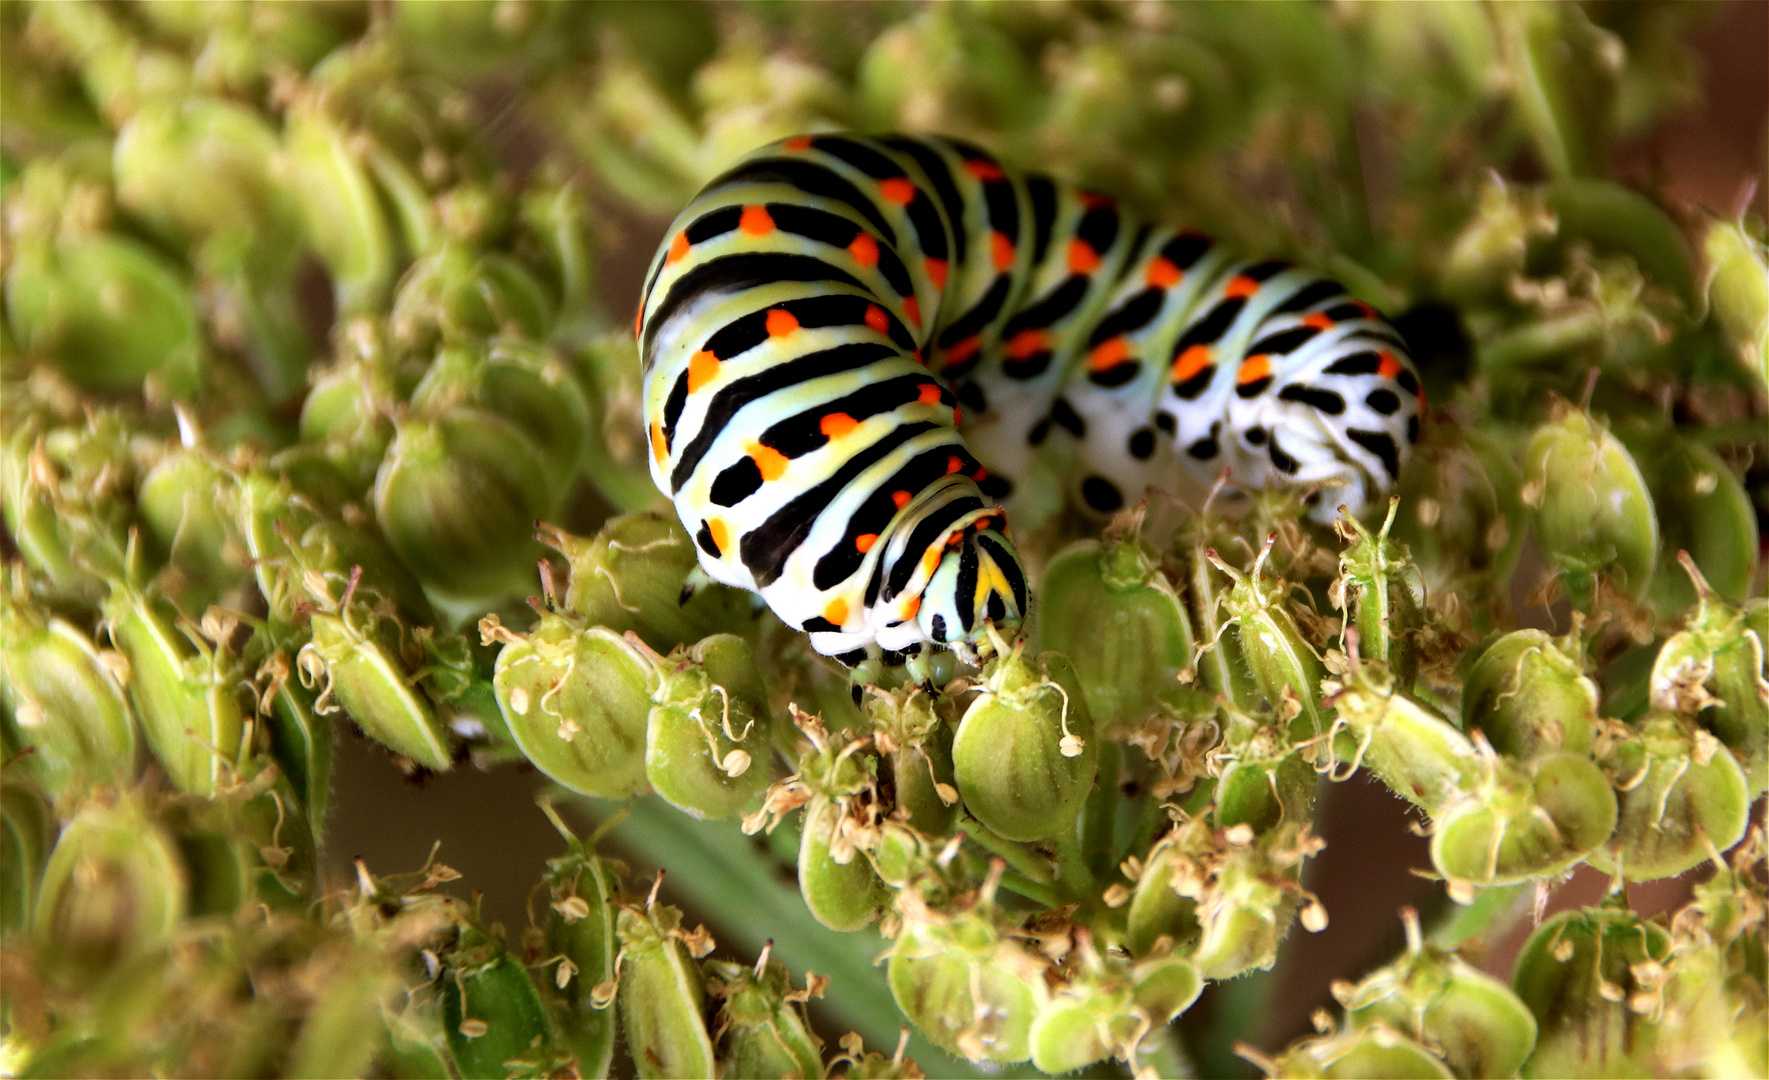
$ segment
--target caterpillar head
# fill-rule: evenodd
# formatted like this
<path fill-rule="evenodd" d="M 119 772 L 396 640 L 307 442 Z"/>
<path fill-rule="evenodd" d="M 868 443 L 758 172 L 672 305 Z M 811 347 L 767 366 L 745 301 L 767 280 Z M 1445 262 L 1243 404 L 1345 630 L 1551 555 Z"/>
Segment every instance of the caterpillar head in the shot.
<path fill-rule="evenodd" d="M 949 647 L 967 661 L 975 659 L 974 643 L 985 640 L 987 624 L 1001 628 L 1021 626 L 1029 613 L 1029 596 L 1024 568 L 1013 546 L 1001 530 L 1004 523 L 999 516 L 985 517 L 950 535 L 937 566 L 924 590 L 916 621 L 927 640 Z"/>

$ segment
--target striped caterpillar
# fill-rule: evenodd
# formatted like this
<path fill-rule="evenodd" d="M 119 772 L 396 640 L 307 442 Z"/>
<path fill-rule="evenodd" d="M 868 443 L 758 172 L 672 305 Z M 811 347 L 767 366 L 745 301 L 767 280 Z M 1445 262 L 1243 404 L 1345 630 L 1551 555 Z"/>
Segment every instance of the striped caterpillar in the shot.
<path fill-rule="evenodd" d="M 636 322 L 653 477 L 697 542 L 701 567 L 713 579 L 758 593 L 781 619 L 810 633 L 814 649 L 852 664 L 880 652 L 893 661 L 932 643 L 971 656 L 988 623 L 1018 623 L 1028 612 L 1028 585 L 1001 508 L 1057 486 L 1085 512 L 1106 516 L 1147 487 L 1171 490 L 1183 467 L 1207 482 L 1227 467 L 1237 485 L 1308 484 L 1313 517 L 1326 521 L 1341 503 L 1357 511 L 1392 485 L 1417 434 L 1424 395 L 1398 332 L 1338 284 L 1281 261 L 1238 262 L 1201 232 L 1137 223 L 1109 199 L 1038 175 L 1013 173 L 977 147 L 941 137 L 795 136 L 756 151 L 709 184 L 676 219 L 651 265 Z"/>

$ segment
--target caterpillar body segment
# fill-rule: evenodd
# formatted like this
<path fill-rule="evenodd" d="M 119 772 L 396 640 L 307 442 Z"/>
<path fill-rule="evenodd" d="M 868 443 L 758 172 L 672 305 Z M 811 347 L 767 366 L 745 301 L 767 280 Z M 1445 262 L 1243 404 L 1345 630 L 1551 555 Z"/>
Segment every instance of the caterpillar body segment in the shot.
<path fill-rule="evenodd" d="M 711 578 L 757 592 L 782 619 L 811 633 L 814 648 L 852 663 L 871 655 L 913 655 L 929 644 L 969 654 L 988 622 L 1014 624 L 1027 615 L 1028 587 L 1002 512 L 1058 490 L 1087 512 L 1108 515 L 1148 487 L 1171 488 L 1183 467 L 1207 483 L 1228 466 L 1240 484 L 1312 483 L 1321 520 L 1342 502 L 1358 509 L 1391 487 L 1416 435 L 1424 398 L 1398 333 L 1338 285 L 1282 262 L 1239 262 L 1202 233 L 1140 225 L 1104 196 L 1007 169 L 979 149 L 944 138 L 799 136 L 756 151 L 708 185 L 676 220 L 650 269 L 637 322 L 653 480 L 673 501 Z"/>

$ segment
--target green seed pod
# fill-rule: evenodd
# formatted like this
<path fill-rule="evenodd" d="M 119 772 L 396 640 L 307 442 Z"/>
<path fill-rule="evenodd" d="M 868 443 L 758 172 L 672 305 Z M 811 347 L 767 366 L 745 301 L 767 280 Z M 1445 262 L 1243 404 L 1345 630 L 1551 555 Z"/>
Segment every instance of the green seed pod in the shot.
<path fill-rule="evenodd" d="M 1439 285 L 1445 297 L 1469 308 L 1501 299 L 1510 279 L 1523 270 L 1529 242 L 1536 237 L 1551 233 L 1556 226 L 1538 190 L 1506 185 L 1496 180 L 1483 186 L 1474 213 L 1449 248 Z"/>
<path fill-rule="evenodd" d="M 1224 767 L 1217 783 L 1212 817 L 1217 828 L 1226 830 L 1242 824 L 1257 834 L 1266 832 L 1286 820 L 1305 820 L 1312 808 L 1317 778 L 1313 767 L 1284 742 L 1281 730 L 1267 726 L 1232 751 L 1237 756 Z"/>
<path fill-rule="evenodd" d="M 118 133 L 113 159 L 118 201 L 174 243 L 196 245 L 208 243 L 250 252 L 263 269 L 292 262 L 300 226 L 294 206 L 275 175 L 276 135 L 255 111 L 223 100 L 192 95 L 176 103 L 147 107 L 135 113 Z M 197 171 L 180 166 L 195 160 L 203 163 Z"/>
<path fill-rule="evenodd" d="M 628 1049 L 638 1076 L 647 1080 L 682 1080 L 714 1077 L 717 1063 L 704 1020 L 704 983 L 690 950 L 709 951 L 713 943 L 701 927 L 689 935 L 680 930 L 680 911 L 650 902 L 645 908 L 623 907 L 616 916 L 616 932 L 621 942 L 617 1006 Z M 598 994 L 613 995 L 612 989 L 598 988 Z"/>
<path fill-rule="evenodd" d="M 1005 652 L 983 670 L 983 691 L 968 707 L 956 733 L 952 754 L 957 785 L 967 809 L 994 832 L 1013 840 L 1039 840 L 1072 828 L 1092 786 L 1099 757 L 1091 715 L 1073 667 L 1061 654 L 1049 652 L 1027 661 L 1017 645 L 1011 653 Z"/>
<path fill-rule="evenodd" d="M 1513 968 L 1512 987 L 1537 1020 L 1539 1032 L 1536 1048 L 1522 1069 L 1525 1077 L 1654 1075 L 1653 1052 L 1658 1028 L 1650 1016 L 1657 998 L 1655 973 L 1662 973 L 1670 959 L 1671 938 L 1664 930 L 1624 909 L 1606 907 L 1562 912 L 1542 922 L 1525 944 Z"/>
<path fill-rule="evenodd" d="M 295 1037 L 285 1075 L 302 1080 L 323 1080 L 328 1077 L 359 1076 L 368 1073 L 388 1038 L 380 1011 L 382 999 L 399 986 L 398 975 L 380 951 L 363 945 L 330 948 L 324 953 L 326 980 Z"/>
<path fill-rule="evenodd" d="M 1631 257 L 1652 282 L 1672 294 L 1692 312 L 1698 303 L 1694 260 L 1682 228 L 1648 198 L 1613 181 L 1593 178 L 1564 178 L 1550 183 L 1545 190 L 1546 206 L 1559 222 L 1555 240 L 1559 246 L 1582 241 L 1602 250 L 1614 251 Z"/>
<path fill-rule="evenodd" d="M 1604 761 L 1620 791 L 1620 817 L 1610 843 L 1590 857 L 1591 865 L 1634 882 L 1676 875 L 1706 861 L 1713 851 L 1727 851 L 1743 836 L 1749 814 L 1750 799 L 1743 772 L 1728 750 L 1716 738 L 1686 722 L 1662 714 L 1648 717 L 1633 736 L 1615 744 Z"/>
<path fill-rule="evenodd" d="M 184 914 L 186 886 L 182 864 L 172 842 L 141 805 L 129 796 L 114 803 L 91 802 L 63 827 L 45 868 L 34 914 L 34 929 L 38 937 L 80 970 L 94 975 L 168 944 Z"/>
<path fill-rule="evenodd" d="M 1709 226 L 1702 246 L 1707 267 L 1704 287 L 1713 316 L 1732 341 L 1746 367 L 1756 372 L 1769 384 L 1769 250 L 1761 240 L 1760 221 L 1750 223 L 1758 226 L 1756 237 L 1746 229 L 1746 222 L 1715 222 Z"/>
<path fill-rule="evenodd" d="M 1586 756 L 1567 752 L 1544 752 L 1521 764 L 1499 756 L 1486 759 L 1483 777 L 1435 815 L 1431 851 L 1434 865 L 1445 878 L 1481 886 L 1509 884 L 1560 871 L 1589 856 L 1614 833 L 1618 813 L 1615 794 L 1603 772 Z"/>
<path fill-rule="evenodd" d="M 1412 565 L 1407 550 L 1388 538 L 1400 506 L 1399 496 L 1390 498 L 1388 514 L 1380 531 L 1372 535 L 1357 518 L 1344 514 L 1334 522 L 1342 538 L 1351 545 L 1340 554 L 1340 575 L 1335 586 L 1341 610 L 1348 611 L 1347 625 L 1356 627 L 1363 656 L 1387 663 L 1401 692 L 1411 691 L 1418 664 L 1417 636 L 1426 623 L 1423 607 L 1413 588 L 1415 575 L 1408 572 Z"/>
<path fill-rule="evenodd" d="M 1698 717 L 1732 753 L 1747 772 L 1747 786 L 1753 800 L 1769 787 L 1769 657 L 1769 600 L 1748 600 L 1742 609 L 1743 627 L 1723 636 L 1713 647 L 1713 705 Z"/>
<path fill-rule="evenodd" d="M 1293 874 L 1274 874 L 1268 861 L 1254 847 L 1231 849 L 1206 888 L 1191 887 L 1198 905 L 1198 921 L 1202 931 L 1190 958 L 1203 978 L 1224 980 L 1254 969 L 1269 969 L 1276 959 L 1278 947 L 1299 908 Z"/>
<path fill-rule="evenodd" d="M 1537 1030 L 1535 1017 L 1506 985 L 1472 967 L 1453 954 L 1423 944 L 1416 913 L 1410 908 L 1401 911 L 1407 934 L 1407 950 L 1401 958 L 1361 979 L 1355 986 L 1337 982 L 1332 991 L 1346 1010 L 1347 1028 L 1360 1029 L 1377 1023 L 1408 1035 L 1436 1051 L 1458 1078 L 1515 1076 L 1535 1045 Z"/>
<path fill-rule="evenodd" d="M 1046 996 L 1044 975 L 1047 964 L 1008 936 L 986 909 L 938 914 L 917 903 L 914 894 L 899 894 L 899 906 L 909 897 L 914 918 L 905 918 L 905 929 L 896 940 L 888 965 L 888 978 L 897 1006 L 930 1041 L 950 1052 L 975 1061 L 1016 1062 L 1030 1057 L 1030 1027 Z"/>
<path fill-rule="evenodd" d="M 874 739 L 888 768 L 898 816 L 907 813 L 907 823 L 924 833 L 936 836 L 949 835 L 959 799 L 954 780 L 948 732 L 934 708 L 934 700 L 916 684 L 891 690 L 871 686 L 865 708 L 874 731 Z"/>
<path fill-rule="evenodd" d="M 359 628 L 360 613 L 346 602 L 343 614 L 316 612 L 310 616 L 312 640 L 299 651 L 298 664 L 304 686 L 323 689 L 313 708 L 324 715 L 342 708 L 370 737 L 425 768 L 441 772 L 452 768 L 452 743 L 429 702 L 414 687 L 399 659 L 375 633 Z"/>
<path fill-rule="evenodd" d="M 793 718 L 803 738 L 796 774 L 772 789 L 762 809 L 744 820 L 745 831 L 754 833 L 770 818 L 769 832 L 791 808 L 806 807 L 799 823 L 798 882 L 808 909 L 822 924 L 839 931 L 855 931 L 875 920 L 888 898 L 860 841 L 876 847 L 875 827 L 881 798 L 876 775 L 877 759 L 868 753 L 875 740 L 842 730 L 830 733 L 818 719 L 796 711 Z M 875 712 L 888 714 L 892 696 L 879 690 Z M 892 732 L 880 732 L 876 741 L 895 746 Z"/>
<path fill-rule="evenodd" d="M 259 664 L 256 674 L 259 711 L 268 734 L 270 752 L 289 780 L 308 818 L 309 826 L 316 837 L 321 833 L 326 817 L 333 758 L 333 729 L 329 720 L 315 709 L 317 696 L 295 677 L 295 665 L 287 648 L 278 648 Z"/>
<path fill-rule="evenodd" d="M 552 305 L 540 283 L 518 261 L 496 253 L 476 254 L 462 243 L 444 240 L 439 249 L 418 259 L 403 278 L 389 317 L 394 339 L 408 353 L 424 355 L 440 343 L 450 344 L 499 334 L 542 341 L 548 336 L 553 320 Z"/>
<path fill-rule="evenodd" d="M 392 238 L 386 216 L 362 161 L 360 150 L 345 130 L 314 103 L 301 103 L 286 112 L 282 166 L 287 174 L 287 188 L 298 204 L 309 242 L 331 275 L 336 294 L 336 307 L 341 316 L 372 312 L 384 307 L 395 270 Z"/>
<path fill-rule="evenodd" d="M 552 295 L 557 298 L 559 330 L 569 335 L 584 329 L 594 285 L 594 263 L 589 241 L 591 213 L 582 183 L 572 180 L 560 180 L 556 173 L 544 166 L 520 196 L 519 215 L 525 237 L 538 257 L 532 261 L 546 266 Z"/>
<path fill-rule="evenodd" d="M 541 980 L 541 993 L 552 1005 L 555 1030 L 560 1041 L 576 1055 L 578 1073 L 584 1076 L 606 1076 L 614 1047 L 616 1020 L 613 1011 L 596 1005 L 595 990 L 614 978 L 616 947 L 612 901 L 614 874 L 595 853 L 592 845 L 575 837 L 544 798 L 539 805 L 567 840 L 567 855 L 549 860 L 546 879 L 550 900 L 544 928 L 545 947 L 554 971 L 553 980 Z"/>
<path fill-rule="evenodd" d="M 1082 541 L 1054 557 L 1046 569 L 1039 603 L 1041 644 L 1067 656 L 1073 664 L 1096 724 L 1141 723 L 1179 690 L 1177 675 L 1192 666 L 1194 645 L 1191 626 L 1181 599 L 1162 573 L 1152 547 L 1133 535 L 1099 542 Z"/>
<path fill-rule="evenodd" d="M 328 455 L 361 491 L 369 487 L 394 434 L 392 417 L 413 388 L 409 374 L 392 363 L 378 339 L 375 325 L 362 318 L 349 324 L 341 335 L 352 344 L 352 354 L 318 373 L 303 402 L 299 429 L 303 442 L 323 445 Z"/>
<path fill-rule="evenodd" d="M 748 593 L 715 583 L 698 582 L 693 542 L 673 516 L 647 513 L 621 516 L 608 522 L 594 538 L 584 539 L 543 523 L 538 530 L 539 541 L 565 556 L 571 569 L 564 607 L 592 622 L 617 631 L 634 630 L 651 648 L 663 651 L 718 633 L 753 633 L 755 608 Z"/>
<path fill-rule="evenodd" d="M 1157 951 L 1162 937 L 1170 940 L 1173 951 L 1187 950 L 1202 931 L 1197 916 L 1197 901 L 1189 896 L 1182 896 L 1174 887 L 1179 866 L 1175 861 L 1176 849 L 1181 841 L 1178 833 L 1170 833 L 1152 848 L 1138 874 L 1127 912 L 1126 944 L 1134 957 L 1146 957 Z"/>
<path fill-rule="evenodd" d="M 605 798 L 624 798 L 643 788 L 647 719 L 663 679 L 645 652 L 613 632 L 600 627 L 584 627 L 572 617 L 545 612 L 528 636 L 513 634 L 489 615 L 480 627 L 483 640 L 503 642 L 494 678 L 498 706 L 514 741 L 529 761 L 552 779 L 573 790 Z"/>
<path fill-rule="evenodd" d="M 0 594 L 0 638 L 6 643 L 0 651 L 0 695 L 11 713 L 7 722 L 20 742 L 35 752 L 17 764 L 22 773 L 36 778 L 51 795 L 127 780 L 134 772 L 136 745 L 135 725 L 116 674 L 115 656 L 101 653 L 83 631 L 59 618 L 47 617 L 11 588 Z"/>
<path fill-rule="evenodd" d="M 467 1080 L 502 1080 L 511 1074 L 513 1062 L 537 1063 L 539 1058 L 552 1056 L 552 1036 L 545 1009 L 538 992 L 524 965 L 505 951 L 502 943 L 469 926 L 465 928 L 458 943 L 443 959 L 444 967 L 440 981 L 443 1031 L 456 1065 Z"/>
<path fill-rule="evenodd" d="M 541 456 L 550 485 L 549 501 L 554 505 L 564 497 L 575 479 L 592 422 L 589 401 L 570 369 L 556 353 L 544 346 L 514 338 L 497 338 L 485 346 L 477 343 L 452 346 L 441 351 L 412 395 L 411 408 L 419 414 L 441 418 L 464 406 L 474 406 L 508 420 L 529 437 Z"/>
<path fill-rule="evenodd" d="M 1278 534 L 1270 532 L 1250 575 L 1224 563 L 1212 548 L 1205 551 L 1205 556 L 1234 582 L 1221 598 L 1222 607 L 1235 627 L 1237 640 L 1256 688 L 1269 707 L 1283 710 L 1287 691 L 1301 705 L 1292 722 L 1292 734 L 1305 738 L 1325 732 L 1330 724 L 1320 703 L 1319 690 L 1325 671 L 1317 654 L 1303 637 L 1288 609 L 1289 586 L 1276 577 L 1267 585 L 1261 575 Z"/>
<path fill-rule="evenodd" d="M 529 437 L 509 421 L 482 411 L 463 409 L 434 420 L 410 418 L 398 424 L 397 435 L 377 474 L 374 491 L 375 511 L 389 545 L 422 582 L 436 591 L 463 600 L 491 600 L 520 592 L 528 582 L 537 550 L 531 540 L 534 521 L 552 512 L 552 483 L 546 474 L 545 459 Z"/>
<path fill-rule="evenodd" d="M 149 379 L 167 396 L 187 397 L 200 385 L 206 361 L 192 292 L 173 267 L 145 245 L 127 237 L 104 233 L 64 235 L 51 246 L 24 245 L 13 259 L 5 277 L 6 312 L 13 332 L 24 351 L 52 362 L 66 377 L 87 390 L 121 393 L 136 392 Z"/>
<path fill-rule="evenodd" d="M 1684 438 L 1662 439 L 1657 446 L 1643 446 L 1638 457 L 1649 482 L 1659 518 L 1662 542 L 1648 598 L 1661 618 L 1674 619 L 1698 599 L 1690 578 L 1677 564 L 1681 553 L 1687 552 L 1715 591 L 1726 597 L 1742 598 L 1748 595 L 1757 570 L 1759 542 L 1756 515 L 1748 495 L 1728 464 L 1709 448 Z"/>
<path fill-rule="evenodd" d="M 176 787 L 188 793 L 207 796 L 234 779 L 233 770 L 242 748 L 245 714 L 240 698 L 244 676 L 227 643 L 233 628 L 226 620 L 206 617 L 201 628 L 165 609 L 164 602 L 150 594 L 118 584 L 106 605 L 105 618 L 111 637 L 129 664 L 128 692 L 150 748 Z"/>
<path fill-rule="evenodd" d="M 1183 959 L 1165 956 L 1134 963 L 1116 957 L 1100 957 L 1088 942 L 1082 945 L 1083 956 L 1072 978 L 1059 986 L 1039 1010 L 1028 1035 L 1032 1064 L 1046 1073 L 1071 1073 L 1110 1056 L 1135 1065 L 1141 1042 L 1149 1031 L 1163 1028 L 1194 1002 L 1204 985 L 1195 968 Z"/>
<path fill-rule="evenodd" d="M 1557 402 L 1551 421 L 1538 428 L 1529 445 L 1522 500 L 1532 511 L 1536 534 L 1549 565 L 1562 574 L 1576 606 L 1587 607 L 1600 578 L 1638 600 L 1646 594 L 1659 551 L 1658 525 L 1652 497 L 1634 460 L 1618 440 L 1585 412 Z"/>
<path fill-rule="evenodd" d="M 660 505 L 662 498 L 649 474 L 650 449 L 641 416 L 640 363 L 634 334 L 615 332 L 588 341 L 573 358 L 597 406 L 596 425 L 586 443 L 584 475 L 611 506 L 627 514 Z"/>
<path fill-rule="evenodd" d="M 1354 655 L 1341 679 L 1326 682 L 1332 706 L 1337 710 L 1337 727 L 1343 730 L 1333 748 L 1339 763 L 1353 770 L 1364 765 L 1398 795 L 1434 814 L 1455 802 L 1475 783 L 1483 764 L 1474 744 L 1455 726 L 1409 696 L 1395 691 L 1392 677 L 1384 664 L 1359 662 Z"/>
<path fill-rule="evenodd" d="M 754 967 L 723 961 L 709 961 L 704 964 L 710 992 L 722 1001 L 718 1016 L 720 1060 L 726 1080 L 761 1080 L 792 1075 L 807 1080 L 818 1080 L 824 1073 L 820 1050 L 821 1043 L 804 1018 L 803 1004 L 818 991 L 814 988 L 793 991 L 790 971 L 765 951 Z"/>
<path fill-rule="evenodd" d="M 1576 634 L 1558 641 L 1539 630 L 1524 629 L 1502 636 L 1482 653 L 1467 674 L 1462 694 L 1462 719 L 1464 730 L 1480 730 L 1498 753 L 1521 759 L 1543 751 L 1564 750 L 1586 754 L 1591 748 L 1597 726 L 1598 686 L 1584 674 L 1577 652 Z"/>
<path fill-rule="evenodd" d="M 1391 535 L 1406 548 L 1422 574 L 1428 592 L 1455 591 L 1466 597 L 1501 592 L 1494 583 L 1508 581 L 1519 557 L 1526 531 L 1520 476 L 1504 450 L 1475 430 L 1457 427 L 1435 413 L 1426 423 L 1424 436 L 1415 449 L 1414 461 L 1402 476 L 1398 493 L 1403 504 Z"/>
<path fill-rule="evenodd" d="M 673 805 L 697 817 L 721 818 L 744 809 L 757 800 L 769 782 L 768 767 L 771 727 L 766 695 L 749 644 L 733 635 L 719 633 L 690 647 L 672 672 L 658 659 L 664 677 L 647 722 L 645 771 L 654 790 Z"/>
<path fill-rule="evenodd" d="M 0 931 L 8 934 L 30 926 L 57 825 L 55 814 L 42 793 L 27 781 L 12 779 L 0 788 Z"/>
<path fill-rule="evenodd" d="M 167 555 L 171 565 L 160 581 L 186 611 L 200 612 L 245 578 L 246 570 L 227 550 L 238 515 L 233 503 L 231 474 L 200 450 L 179 447 L 166 454 L 142 478 L 137 491 L 137 506 L 148 532 Z"/>
<path fill-rule="evenodd" d="M 1449 1080 L 1456 1075 L 1426 1047 L 1385 1024 L 1372 1025 L 1301 1042 L 1278 1060 L 1260 1063 L 1269 1076 L 1331 1080 L 1423 1080 L 1428 1077 Z"/>
<path fill-rule="evenodd" d="M 94 410 L 82 425 L 51 426 L 38 416 L 28 416 L 19 422 L 7 417 L 4 452 L 0 452 L 0 506 L 9 532 L 28 566 L 48 579 L 54 593 L 71 594 L 87 607 L 107 594 L 110 581 L 123 576 L 129 563 L 129 531 L 133 516 L 129 498 L 134 485 L 134 470 L 129 447 L 129 431 L 115 412 Z"/>
<path fill-rule="evenodd" d="M 804 813 L 797 867 L 800 890 L 809 910 L 818 921 L 834 930 L 855 931 L 875 920 L 888 897 L 867 856 L 842 835 L 841 826 L 845 816 L 842 805 L 820 794 L 812 798 Z"/>

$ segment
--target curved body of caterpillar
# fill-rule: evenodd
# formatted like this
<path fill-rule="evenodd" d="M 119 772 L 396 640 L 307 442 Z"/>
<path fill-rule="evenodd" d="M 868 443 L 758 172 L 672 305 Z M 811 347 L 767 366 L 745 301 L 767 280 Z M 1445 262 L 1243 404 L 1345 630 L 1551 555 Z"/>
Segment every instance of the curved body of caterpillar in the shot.
<path fill-rule="evenodd" d="M 811 633 L 816 649 L 853 663 L 873 649 L 914 655 L 925 641 L 967 651 L 987 622 L 1015 622 L 1027 613 L 1027 581 L 999 508 L 1053 484 L 1086 511 L 1108 515 L 1150 486 L 1170 489 L 1184 467 L 1207 482 L 1227 466 L 1239 484 L 1313 483 L 1315 515 L 1325 520 L 1340 503 L 1358 509 L 1392 485 L 1417 434 L 1424 395 L 1398 332 L 1339 285 L 1280 261 L 1237 262 L 1200 232 L 1137 224 L 1109 199 L 1035 175 L 1019 175 L 967 144 L 933 137 L 794 137 L 756 151 L 706 187 L 678 217 L 651 266 L 637 322 L 652 474 L 699 545 L 701 566 L 713 579 L 758 592 L 782 619 Z"/>

